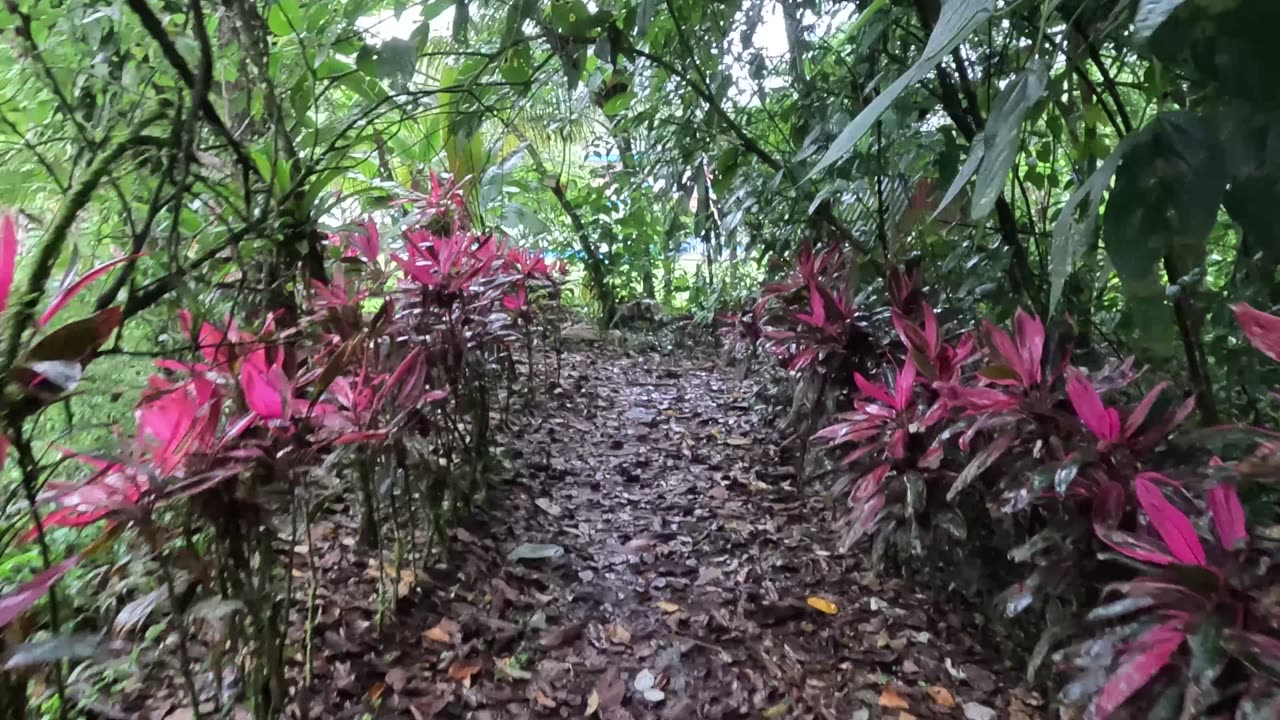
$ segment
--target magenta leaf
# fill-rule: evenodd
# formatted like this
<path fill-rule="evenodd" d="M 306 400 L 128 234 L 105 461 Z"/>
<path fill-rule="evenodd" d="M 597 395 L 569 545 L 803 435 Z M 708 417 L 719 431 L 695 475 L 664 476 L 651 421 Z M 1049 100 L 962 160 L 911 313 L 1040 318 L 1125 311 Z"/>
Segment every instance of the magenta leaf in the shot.
<path fill-rule="evenodd" d="M 1067 374 L 1066 390 L 1070 401 L 1078 417 L 1093 434 L 1102 442 L 1113 443 L 1122 439 L 1118 413 L 1112 408 L 1106 407 L 1090 381 L 1077 368 L 1068 368 Z"/>
<path fill-rule="evenodd" d="M 910 405 L 913 395 L 913 388 L 918 370 L 913 360 L 908 357 L 896 380 L 893 407 L 899 411 L 903 411 Z"/>
<path fill-rule="evenodd" d="M 1155 402 L 1164 389 L 1168 387 L 1169 382 L 1161 382 L 1148 392 L 1127 418 L 1124 425 L 1124 437 L 1131 437 L 1145 420 Z"/>
<path fill-rule="evenodd" d="M 1176 619 L 1155 627 L 1136 640 L 1122 659 L 1119 666 L 1095 699 L 1089 710 L 1086 720 L 1106 720 L 1112 713 L 1146 685 L 1161 669 L 1167 665 L 1186 637 L 1183 619 Z"/>
<path fill-rule="evenodd" d="M 1021 364 L 1019 372 L 1027 386 L 1039 384 L 1041 377 L 1042 354 L 1045 337 L 1045 330 L 1043 324 L 1038 317 L 1027 313 L 1019 307 L 1015 316 L 1015 336 L 1018 347 L 1018 353 Z"/>
<path fill-rule="evenodd" d="M 48 593 L 56 581 L 80 561 L 80 556 L 75 555 L 43 571 L 12 592 L 0 597 L 0 627 L 3 627 L 34 605 L 41 598 Z"/>
<path fill-rule="evenodd" d="M 896 407 L 895 399 L 889 394 L 887 389 L 883 384 L 871 382 L 859 373 L 855 371 L 854 376 L 855 383 L 861 393 L 889 407 Z"/>
<path fill-rule="evenodd" d="M 1237 321 L 1249 342 L 1258 350 L 1274 361 L 1280 362 L 1280 318 L 1255 309 L 1248 304 L 1241 302 L 1232 305 Z"/>
<path fill-rule="evenodd" d="M 58 293 L 37 322 L 38 328 L 46 325 L 73 299 L 88 286 L 119 265 L 136 259 L 139 255 L 130 255 L 110 261 L 91 270 L 82 277 Z"/>
<path fill-rule="evenodd" d="M 1207 498 L 1207 504 L 1211 513 L 1216 532 L 1222 547 L 1227 550 L 1234 550 L 1243 545 L 1248 536 L 1244 511 L 1235 487 L 1224 483 L 1216 486 L 1209 491 Z"/>
<path fill-rule="evenodd" d="M 265 349 L 259 349 L 242 363 L 240 371 L 241 386 L 247 406 L 258 416 L 267 420 L 282 420 L 289 416 L 289 402 L 292 398 L 291 384 L 278 365 L 266 366 Z"/>
<path fill-rule="evenodd" d="M 1206 561 L 1204 549 L 1189 518 L 1170 503 L 1159 488 L 1153 483 L 1152 479 L 1164 479 L 1156 473 L 1140 473 L 1135 482 L 1135 490 L 1139 503 L 1146 513 L 1152 525 L 1168 547 L 1173 556 L 1180 562 L 1186 564 L 1204 565 Z"/>
<path fill-rule="evenodd" d="M 4 214 L 0 219 L 0 313 L 6 309 L 14 276 L 17 251 L 17 237 L 15 221 L 12 215 Z"/>

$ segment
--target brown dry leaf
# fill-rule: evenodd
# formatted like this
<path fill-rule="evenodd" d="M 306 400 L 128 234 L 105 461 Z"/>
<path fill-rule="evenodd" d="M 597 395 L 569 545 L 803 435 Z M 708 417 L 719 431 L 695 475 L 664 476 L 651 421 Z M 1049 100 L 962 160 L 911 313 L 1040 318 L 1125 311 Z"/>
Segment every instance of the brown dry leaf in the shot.
<path fill-rule="evenodd" d="M 681 606 L 677 604 L 666 601 L 660 601 L 656 603 L 657 607 L 667 613 L 674 613 L 681 610 Z"/>
<path fill-rule="evenodd" d="M 554 709 L 557 707 L 557 703 L 540 690 L 535 692 L 534 700 L 536 704 L 545 709 Z"/>
<path fill-rule="evenodd" d="M 368 694 L 369 700 L 372 702 L 377 702 L 381 697 L 386 687 L 385 683 L 381 682 L 377 682 L 369 689 Z"/>
<path fill-rule="evenodd" d="M 906 710 L 910 708 L 909 701 L 891 687 L 887 686 L 882 691 L 879 698 L 879 706 L 892 709 Z"/>
<path fill-rule="evenodd" d="M 165 716 L 164 720 L 191 720 L 194 716 L 194 711 L 190 708 L 181 708 L 174 711 Z"/>
<path fill-rule="evenodd" d="M 455 643 L 461 639 L 461 626 L 456 622 L 446 617 L 440 620 L 438 624 L 424 632 L 424 640 L 431 641 L 447 645 Z"/>
<path fill-rule="evenodd" d="M 936 704 L 949 709 L 955 707 L 956 702 L 951 692 L 944 688 L 939 686 L 930 686 L 927 690 L 929 696 Z"/>
<path fill-rule="evenodd" d="M 916 716 L 906 711 L 901 711 L 897 719 L 898 720 L 918 720 Z"/>
<path fill-rule="evenodd" d="M 629 645 L 632 638 L 631 632 L 619 623 L 609 623 L 604 628 L 605 635 L 611 642 L 622 645 Z"/>
<path fill-rule="evenodd" d="M 616 667 L 609 667 L 596 682 L 593 694 L 597 701 L 598 708 L 602 710 L 620 706 L 626 693 L 626 687 L 624 681 Z"/>
<path fill-rule="evenodd" d="M 447 673 L 449 678 L 456 680 L 462 683 L 464 687 L 470 687 L 472 676 L 481 670 L 482 666 L 478 663 L 466 660 L 459 659 L 454 661 L 449 668 Z"/>
<path fill-rule="evenodd" d="M 836 604 L 823 598 L 816 596 L 811 596 L 806 600 L 809 606 L 823 613 L 830 615 L 834 615 L 838 613 L 838 608 Z"/>

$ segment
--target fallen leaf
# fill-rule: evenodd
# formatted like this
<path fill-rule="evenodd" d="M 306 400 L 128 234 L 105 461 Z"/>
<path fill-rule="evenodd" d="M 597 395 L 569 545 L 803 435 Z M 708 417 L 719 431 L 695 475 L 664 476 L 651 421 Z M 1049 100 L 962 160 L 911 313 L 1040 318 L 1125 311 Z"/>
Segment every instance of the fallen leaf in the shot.
<path fill-rule="evenodd" d="M 667 601 L 659 601 L 655 604 L 658 608 L 668 613 L 674 613 L 681 610 L 681 606 Z"/>
<path fill-rule="evenodd" d="M 838 613 L 838 608 L 836 604 L 823 598 L 816 596 L 811 596 L 806 600 L 809 606 L 823 613 L 830 615 L 834 615 Z"/>
<path fill-rule="evenodd" d="M 625 695 L 626 691 L 624 682 L 616 667 L 609 667 L 596 682 L 593 695 L 596 699 L 596 706 L 602 710 L 620 706 Z"/>
<path fill-rule="evenodd" d="M 532 673 L 526 670 L 513 666 L 511 658 L 499 658 L 495 663 L 495 672 L 498 674 L 514 680 L 528 680 L 532 678 Z"/>
<path fill-rule="evenodd" d="M 897 719 L 898 720 L 918 720 L 916 716 L 906 711 L 901 711 Z"/>
<path fill-rule="evenodd" d="M 941 706 L 949 709 L 955 707 L 956 702 L 952 694 L 945 688 L 938 686 L 930 686 L 927 690 L 928 694 L 935 703 Z"/>
<path fill-rule="evenodd" d="M 369 699 L 373 702 L 377 702 L 385 690 L 386 685 L 382 682 L 377 682 L 372 686 L 368 692 Z"/>
<path fill-rule="evenodd" d="M 963 705 L 963 710 L 966 720 L 994 720 L 997 716 L 996 711 L 991 708 L 975 702 L 968 702 Z"/>
<path fill-rule="evenodd" d="M 605 636 L 612 642 L 617 644 L 624 645 L 630 644 L 632 636 L 629 630 L 620 624 L 614 623 L 610 623 L 604 627 Z"/>
<path fill-rule="evenodd" d="M 910 708 L 909 702 L 901 695 L 891 687 L 887 686 L 881 692 L 878 703 L 881 707 L 893 709 L 905 710 Z"/>
<path fill-rule="evenodd" d="M 665 698 L 665 694 L 662 690 L 655 688 L 649 688 L 642 693 L 645 700 L 651 703 L 655 703 L 662 702 Z"/>
<path fill-rule="evenodd" d="M 524 543 L 516 547 L 509 553 L 508 558 L 513 561 L 526 560 L 546 560 L 555 559 L 563 556 L 565 552 L 562 546 L 555 544 Z"/>
<path fill-rule="evenodd" d="M 597 711 L 599 707 L 599 696 L 597 691 L 593 689 L 593 690 L 588 698 L 584 716 L 589 717 Z"/>
<path fill-rule="evenodd" d="M 717 485 L 711 489 L 708 493 L 709 498 L 716 500 L 723 500 L 727 498 L 729 494 L 727 489 L 723 486 Z"/>
<path fill-rule="evenodd" d="M 194 711 L 190 708 L 180 708 L 165 716 L 164 720 L 191 720 L 194 716 Z"/>
<path fill-rule="evenodd" d="M 749 446 L 753 444 L 752 440 L 748 438 L 734 436 L 727 439 L 727 444 L 733 446 Z"/>
<path fill-rule="evenodd" d="M 473 534 L 462 528 L 455 528 L 453 531 L 454 536 L 461 541 L 470 544 L 474 544 L 479 541 Z"/>
<path fill-rule="evenodd" d="M 402 668 L 397 667 L 387 671 L 384 681 L 388 687 L 397 693 L 401 692 L 407 683 L 408 679 L 408 673 Z"/>
<path fill-rule="evenodd" d="M 561 508 L 550 500 L 545 498 L 540 498 L 535 501 L 535 505 L 555 518 L 561 514 Z"/>
<path fill-rule="evenodd" d="M 424 632 L 424 639 L 430 641 L 448 645 L 460 641 L 461 637 L 461 626 L 456 622 L 446 617 L 441 619 L 437 625 L 429 629 Z"/>
<path fill-rule="evenodd" d="M 472 676 L 481 670 L 481 664 L 469 661 L 460 659 L 454 661 L 450 666 L 447 673 L 448 677 L 462 683 L 464 687 L 470 687 Z"/>
<path fill-rule="evenodd" d="M 763 711 L 763 716 L 769 720 L 775 720 L 784 717 L 789 707 L 788 702 L 783 701 Z"/>
<path fill-rule="evenodd" d="M 637 691 L 642 693 L 654 687 L 656 680 L 655 675 L 648 669 L 642 669 L 636 676 L 633 682 L 633 686 Z"/>
<path fill-rule="evenodd" d="M 535 692 L 534 701 L 541 707 L 545 709 L 554 709 L 557 707 L 557 703 L 540 690 Z"/>

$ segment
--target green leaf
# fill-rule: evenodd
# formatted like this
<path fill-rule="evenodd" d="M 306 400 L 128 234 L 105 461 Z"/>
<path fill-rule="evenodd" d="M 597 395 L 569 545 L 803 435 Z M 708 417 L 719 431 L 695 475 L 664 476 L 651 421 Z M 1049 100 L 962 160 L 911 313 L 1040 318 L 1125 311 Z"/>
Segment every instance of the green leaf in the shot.
<path fill-rule="evenodd" d="M 611 117 L 620 113 L 628 107 L 629 107 L 635 96 L 633 92 L 629 91 L 619 94 L 609 99 L 602 108 L 604 114 Z"/>
<path fill-rule="evenodd" d="M 1131 301 L 1163 299 L 1165 291 L 1159 271 L 1166 256 L 1174 260 L 1179 273 L 1188 273 L 1204 264 L 1207 237 L 1214 224 L 1228 179 L 1220 141 L 1198 116 L 1187 111 L 1164 113 L 1143 128 L 1119 166 L 1103 220 L 1103 235 L 1108 255 Z"/>
<path fill-rule="evenodd" d="M 1102 199 L 1121 160 L 1138 135 L 1127 136 L 1085 182 L 1068 198 L 1055 223 L 1049 264 L 1051 285 L 1049 311 L 1053 311 L 1061 297 L 1063 286 L 1074 265 L 1091 242 Z M 1083 217 L 1077 223 L 1075 210 L 1086 197 L 1090 198 L 1089 205 Z"/>
<path fill-rule="evenodd" d="M 294 34 L 295 28 L 300 29 L 304 27 L 301 14 L 297 0 L 277 0 L 268 11 L 268 26 L 272 33 L 281 37 L 286 37 Z"/>
<path fill-rule="evenodd" d="M 977 174 L 971 211 L 972 220 L 980 220 L 990 213 L 1003 189 L 1017 155 L 1021 133 L 1021 123 L 1027 111 L 1045 92 L 1048 76 L 1047 64 L 1039 60 L 1035 60 L 1004 88 L 994 101 L 989 119 L 983 135 L 985 150 L 981 167 Z"/>
<path fill-rule="evenodd" d="M 973 30 L 990 16 L 994 8 L 995 0 L 947 0 L 943 4 L 938 22 L 932 32 L 921 57 L 904 73 L 862 110 L 840 134 L 809 174 L 810 178 L 845 157 L 903 91 L 923 77 L 940 59 L 963 41 Z"/>

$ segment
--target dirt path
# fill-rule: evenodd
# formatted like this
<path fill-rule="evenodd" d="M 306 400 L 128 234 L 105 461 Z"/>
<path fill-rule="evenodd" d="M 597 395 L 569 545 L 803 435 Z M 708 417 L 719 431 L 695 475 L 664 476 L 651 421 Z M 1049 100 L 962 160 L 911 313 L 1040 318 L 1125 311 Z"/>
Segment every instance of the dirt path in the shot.
<path fill-rule="evenodd" d="M 797 491 L 789 471 L 774 460 L 767 428 L 754 418 L 737 383 L 707 362 L 616 354 L 566 355 L 562 386 L 511 433 L 508 443 L 515 458 L 513 486 L 457 534 L 448 569 L 434 579 L 438 587 L 406 610 L 378 640 L 378 651 L 362 652 L 354 670 L 339 658 L 322 669 L 347 706 L 342 713 L 330 705 L 329 717 L 359 717 L 376 695 L 380 717 L 449 718 L 580 718 L 589 710 L 608 720 L 656 718 L 1016 718 L 1039 718 L 1037 697 L 1006 684 L 1016 682 L 965 629 L 973 617 L 934 607 L 896 581 L 879 582 L 863 572 L 859 559 L 834 554 L 827 510 L 819 490 Z"/>

